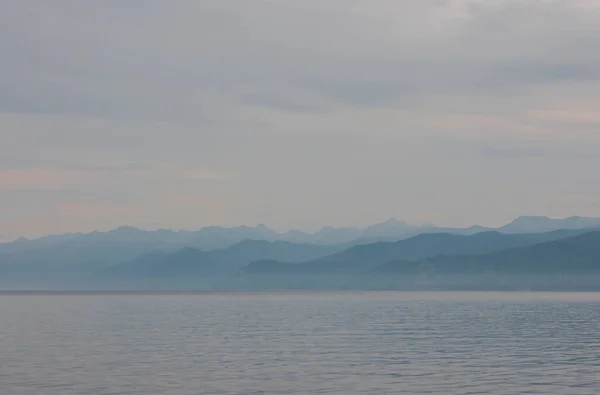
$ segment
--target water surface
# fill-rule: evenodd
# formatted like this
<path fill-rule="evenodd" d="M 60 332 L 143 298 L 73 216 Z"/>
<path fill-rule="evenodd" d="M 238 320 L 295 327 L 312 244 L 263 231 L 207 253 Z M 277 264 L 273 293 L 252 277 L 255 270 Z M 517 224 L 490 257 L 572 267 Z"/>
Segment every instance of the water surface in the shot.
<path fill-rule="evenodd" d="M 173 395 L 208 394 L 600 394 L 600 293 L 384 293 L 359 293 L 135 294 L 0 294 L 0 386 L 2 395 L 41 394 L 164 394 Z"/>

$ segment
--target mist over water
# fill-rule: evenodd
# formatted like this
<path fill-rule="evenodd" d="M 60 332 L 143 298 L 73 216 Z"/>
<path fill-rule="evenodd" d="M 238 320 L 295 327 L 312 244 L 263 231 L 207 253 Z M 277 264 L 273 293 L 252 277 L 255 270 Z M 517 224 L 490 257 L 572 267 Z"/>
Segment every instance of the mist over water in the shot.
<path fill-rule="evenodd" d="M 0 294 L 0 382 L 3 394 L 168 394 L 305 394 L 312 393 L 347 394 L 471 394 L 600 394 L 600 293 L 365 292 L 360 293 L 108 294 Z"/>

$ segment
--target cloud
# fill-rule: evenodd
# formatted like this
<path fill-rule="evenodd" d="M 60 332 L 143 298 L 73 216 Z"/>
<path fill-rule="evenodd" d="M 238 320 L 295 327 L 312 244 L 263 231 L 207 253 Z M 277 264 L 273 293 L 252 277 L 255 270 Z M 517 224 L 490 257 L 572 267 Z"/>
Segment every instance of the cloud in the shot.
<path fill-rule="evenodd" d="M 244 0 L 212 2 L 178 1 L 176 6 L 158 1 L 136 2 L 104 2 L 94 5 L 62 0 L 50 5 L 40 1 L 27 0 L 5 5 L 1 46 L 6 54 L 4 72 L 0 78 L 3 89 L 0 105 L 5 111 L 83 115 L 96 117 L 200 121 L 210 119 L 215 98 L 238 105 L 251 98 L 278 108 L 289 102 L 306 109 L 330 99 L 351 106 L 378 106 L 421 95 L 477 92 L 495 95 L 534 84 L 599 80 L 600 56 L 594 49 L 600 44 L 600 10 L 581 1 L 419 1 L 403 2 L 380 0 L 368 2 L 349 0 L 289 2 Z M 294 99 L 299 91 L 306 92 L 303 104 Z M 280 91 L 274 101 L 272 90 Z"/>
<path fill-rule="evenodd" d="M 164 225 L 267 223 L 281 228 L 302 227 L 313 229 L 323 225 L 360 225 L 393 215 L 418 222 L 424 220 L 452 224 L 498 224 L 520 214 L 544 213 L 538 201 L 555 201 L 564 195 L 600 197 L 600 190 L 584 176 L 600 164 L 593 155 L 600 147 L 600 126 L 596 115 L 600 97 L 600 11 L 597 2 L 580 0 L 369 0 L 257 0 L 161 1 L 109 0 L 100 2 L 24 0 L 0 3 L 0 49 L 3 55 L 0 77 L 0 179 L 2 218 L 10 218 L 13 236 L 49 230 L 61 207 L 92 207 L 87 212 L 104 212 L 106 219 L 88 217 L 68 223 L 75 230 L 127 220 L 131 225 L 142 224 L 153 211 Z M 592 204 L 578 207 L 574 201 L 560 207 L 548 205 L 544 209 L 600 216 Z M 165 211 L 159 195 L 197 214 L 187 217 L 178 208 Z"/>
<path fill-rule="evenodd" d="M 57 189 L 71 184 L 83 178 L 85 174 L 74 172 L 64 172 L 48 169 L 17 169 L 13 170 L 8 170 L 0 171 L 0 190 L 8 189 L 9 190 L 20 190 L 25 189 L 32 190 Z"/>
<path fill-rule="evenodd" d="M 88 183 L 114 182 L 116 178 L 146 182 L 226 182 L 234 179 L 238 176 L 234 173 L 187 169 L 180 169 L 176 165 L 159 163 L 151 166 L 135 165 L 123 167 L 113 166 L 115 167 L 105 166 L 86 171 L 65 170 L 44 168 L 24 168 L 0 171 L 0 190 L 58 190 L 76 187 Z"/>

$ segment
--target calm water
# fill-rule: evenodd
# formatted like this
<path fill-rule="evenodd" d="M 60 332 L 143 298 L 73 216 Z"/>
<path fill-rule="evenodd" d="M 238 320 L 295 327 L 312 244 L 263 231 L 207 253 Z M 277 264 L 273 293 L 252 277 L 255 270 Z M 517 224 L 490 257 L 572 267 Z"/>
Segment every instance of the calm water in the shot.
<path fill-rule="evenodd" d="M 336 294 L 207 294 L 185 295 L 105 295 L 83 294 L 53 295 L 0 295 L 0 394 L 5 395 L 32 394 L 40 395 L 69 394 L 360 394 L 600 394 L 600 294 L 486 293 L 340 293 Z"/>

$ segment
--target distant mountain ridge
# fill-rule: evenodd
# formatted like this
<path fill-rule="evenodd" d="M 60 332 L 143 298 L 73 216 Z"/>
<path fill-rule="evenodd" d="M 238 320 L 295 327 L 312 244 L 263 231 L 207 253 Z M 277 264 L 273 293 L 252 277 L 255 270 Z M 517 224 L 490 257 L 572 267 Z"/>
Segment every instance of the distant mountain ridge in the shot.
<path fill-rule="evenodd" d="M 572 229 L 582 229 L 600 227 L 600 218 L 595 218 L 574 216 L 562 219 L 558 219 L 541 216 L 522 216 L 507 224 L 499 228 L 498 230 L 503 233 L 533 233 L 546 232 L 561 229 L 569 230 Z"/>
<path fill-rule="evenodd" d="M 165 286 L 172 285 L 167 279 L 187 277 L 192 288 L 198 279 L 208 276 L 245 276 L 258 274 L 323 275 L 357 274 L 366 272 L 392 261 L 400 262 L 433 259 L 437 256 L 471 256 L 477 254 L 487 254 L 556 240 L 578 235 L 600 227 L 600 219 L 573 217 L 560 220 L 543 217 L 520 217 L 496 230 L 475 226 L 467 228 L 442 228 L 431 225 L 415 226 L 393 219 L 365 228 L 326 228 L 314 233 L 295 231 L 279 233 L 265 226 L 228 228 L 210 227 L 195 231 L 175 231 L 166 229 L 147 231 L 131 227 L 121 227 L 107 232 L 75 233 L 49 236 L 34 240 L 21 238 L 11 243 L 0 244 L 0 286 L 4 287 L 16 284 L 28 284 L 34 288 L 42 283 L 67 288 L 98 275 L 103 278 L 155 278 L 158 284 L 163 278 Z M 522 233 L 530 229 L 552 231 Z"/>
<path fill-rule="evenodd" d="M 557 240 L 587 232 L 587 230 L 560 230 L 545 233 L 519 234 L 503 234 L 496 231 L 483 232 L 472 235 L 455 235 L 446 233 L 424 234 L 396 242 L 381 242 L 355 246 L 332 255 L 301 263 L 277 262 L 273 260 L 264 260 L 253 262 L 242 269 L 245 274 L 283 274 L 310 274 L 314 275 L 325 274 L 358 273 L 367 271 L 377 266 L 393 260 L 410 261 L 416 261 L 441 255 L 448 255 L 481 254 Z"/>
<path fill-rule="evenodd" d="M 99 275 L 103 278 L 129 278 L 195 276 L 231 274 L 251 261 L 259 259 L 288 259 L 292 261 L 301 261 L 331 254 L 347 248 L 347 245 L 326 245 L 300 244 L 281 241 L 245 240 L 223 249 L 204 251 L 190 247 L 177 247 L 167 243 L 128 242 L 120 243 L 109 238 L 101 241 L 72 241 L 10 255 L 0 256 L 0 283 L 55 283 L 84 282 Z"/>
<path fill-rule="evenodd" d="M 243 288 L 258 290 L 280 290 L 284 289 L 309 290 L 473 290 L 587 291 L 594 292 L 600 291 L 600 230 L 570 230 L 550 232 L 552 240 L 519 247 L 506 248 L 486 253 L 470 253 L 445 255 L 432 253 L 429 257 L 413 260 L 397 260 L 375 265 L 368 261 L 356 266 L 350 271 L 337 271 L 327 270 L 320 272 L 301 270 L 290 270 L 291 267 L 302 268 L 304 264 L 282 263 L 270 260 L 258 261 L 242 269 L 243 275 L 232 280 L 233 288 Z M 500 235 L 507 241 L 524 235 Z M 470 239 L 481 235 L 471 236 L 458 236 Z M 428 239 L 432 235 L 423 235 L 418 237 Z M 254 273 L 247 272 L 250 267 L 254 267 Z M 579 234 L 568 236 L 571 231 Z"/>
<path fill-rule="evenodd" d="M 104 274 L 117 277 L 132 278 L 155 277 L 169 277 L 203 275 L 215 275 L 232 274 L 240 268 L 257 259 L 286 259 L 292 262 L 298 262 L 331 254 L 344 249 L 345 245 L 332 245 L 298 244 L 282 241 L 271 242 L 258 240 L 246 240 L 227 248 L 218 250 L 204 251 L 192 248 L 186 248 L 172 252 L 159 251 L 145 254 L 127 262 L 109 268 Z"/>
<path fill-rule="evenodd" d="M 359 243 L 368 243 L 376 241 L 395 241 L 426 233 L 445 233 L 469 235 L 491 230 L 496 230 L 502 233 L 539 233 L 562 229 L 574 229 L 600 227 L 600 218 L 572 217 L 561 219 L 527 216 L 518 218 L 508 224 L 496 229 L 476 225 L 464 228 L 439 227 L 434 225 L 414 226 L 394 218 L 363 228 L 350 227 L 344 228 L 326 227 L 313 233 L 296 230 L 278 232 L 262 224 L 253 227 L 245 226 L 229 228 L 214 226 L 206 227 L 196 231 L 188 230 L 175 231 L 167 229 L 149 231 L 127 226 L 120 227 L 107 232 L 75 233 L 47 236 L 32 240 L 20 238 L 12 242 L 0 243 L 0 255 L 12 254 L 28 250 L 47 247 L 69 241 L 112 242 L 153 242 L 182 247 L 191 247 L 203 250 L 225 248 L 246 239 L 272 241 L 286 241 L 294 243 L 328 244 Z"/>
<path fill-rule="evenodd" d="M 441 231 L 450 231 L 460 234 L 470 234 L 486 229 L 477 227 L 465 228 L 443 228 L 432 226 L 412 226 L 393 218 L 387 221 L 370 226 L 363 229 L 354 227 L 340 228 L 326 227 L 313 233 L 296 230 L 292 230 L 285 232 L 278 232 L 262 224 L 253 227 L 243 226 L 229 228 L 216 226 L 209 226 L 196 231 L 186 230 L 175 231 L 166 229 L 148 231 L 129 226 L 120 227 L 106 232 L 76 233 L 61 235 L 53 235 L 32 240 L 21 238 L 9 243 L 0 243 L 0 254 L 12 253 L 56 244 L 67 240 L 110 241 L 126 242 L 133 241 L 161 242 L 192 247 L 204 250 L 224 248 L 244 240 L 286 241 L 294 243 L 329 244 L 339 244 L 362 240 L 366 242 L 385 239 L 400 239 L 423 233 L 429 233 Z"/>
<path fill-rule="evenodd" d="M 484 254 L 466 255 L 442 255 L 415 261 L 393 261 L 376 267 L 370 272 L 381 274 L 417 274 L 426 273 L 431 275 L 456 274 L 469 275 L 483 273 L 493 273 L 519 275 L 530 274 L 538 274 L 600 273 L 600 231 L 592 231 L 578 235 L 523 247 L 512 248 Z"/>

